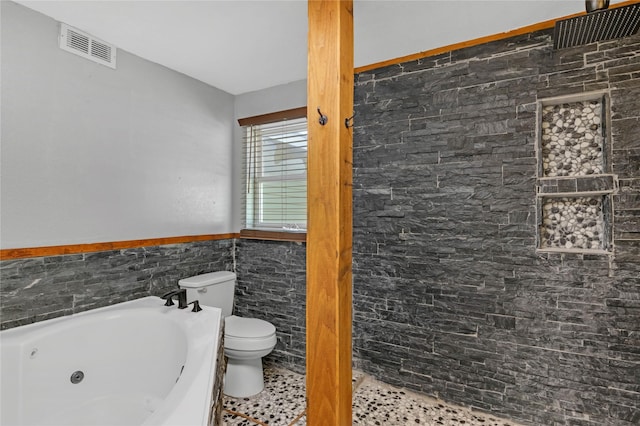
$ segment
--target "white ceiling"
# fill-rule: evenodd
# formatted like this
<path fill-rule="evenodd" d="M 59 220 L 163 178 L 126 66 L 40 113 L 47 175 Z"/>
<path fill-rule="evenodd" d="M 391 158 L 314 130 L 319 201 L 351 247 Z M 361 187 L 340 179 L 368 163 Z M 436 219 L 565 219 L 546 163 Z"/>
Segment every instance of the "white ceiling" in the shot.
<path fill-rule="evenodd" d="M 17 2 L 91 34 L 122 49 L 190 76 L 235 95 L 278 85 L 306 78 L 307 0 L 238 0 L 232 1 L 212 0 L 190 1 L 185 0 L 87 1 L 18 1 Z M 413 0 L 354 0 L 354 63 L 358 67 L 509 30 L 583 11 L 586 3 L 581 0 L 513 0 L 494 1 L 476 0 Z"/>

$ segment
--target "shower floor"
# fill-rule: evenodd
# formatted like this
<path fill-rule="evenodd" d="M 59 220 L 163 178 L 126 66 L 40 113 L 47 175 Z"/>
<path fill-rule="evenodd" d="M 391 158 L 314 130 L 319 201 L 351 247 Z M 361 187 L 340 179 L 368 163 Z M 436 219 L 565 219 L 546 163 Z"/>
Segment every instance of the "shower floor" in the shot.
<path fill-rule="evenodd" d="M 368 376 L 354 371 L 353 414 L 353 425 L 379 425 L 383 426 L 404 425 L 453 425 L 518 426 L 513 422 L 504 420 L 475 411 L 446 404 L 438 400 L 379 382 Z M 287 370 L 265 365 L 265 390 L 252 398 L 224 398 L 223 426 L 252 426 L 256 425 L 295 426 L 306 425 L 305 408 L 305 377 Z"/>

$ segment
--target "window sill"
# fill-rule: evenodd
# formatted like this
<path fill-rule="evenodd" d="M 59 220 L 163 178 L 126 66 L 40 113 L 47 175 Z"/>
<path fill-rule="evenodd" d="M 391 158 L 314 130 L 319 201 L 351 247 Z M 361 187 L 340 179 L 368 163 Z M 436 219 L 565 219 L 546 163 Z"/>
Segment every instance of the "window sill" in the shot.
<path fill-rule="evenodd" d="M 295 232 L 275 231 L 271 231 L 247 229 L 242 229 L 240 232 L 240 239 L 254 239 L 261 240 L 280 241 L 299 242 L 306 243 L 306 232 Z"/>

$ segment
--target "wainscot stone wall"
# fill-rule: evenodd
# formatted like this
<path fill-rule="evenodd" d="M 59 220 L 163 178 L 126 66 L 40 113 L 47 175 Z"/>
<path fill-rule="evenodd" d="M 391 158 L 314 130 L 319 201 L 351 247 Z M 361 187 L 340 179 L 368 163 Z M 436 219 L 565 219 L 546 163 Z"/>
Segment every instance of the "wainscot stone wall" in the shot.
<path fill-rule="evenodd" d="M 151 295 L 159 296 L 166 292 L 177 288 L 177 280 L 190 276 L 218 270 L 233 270 L 233 240 L 222 240 L 157 246 L 79 254 L 0 261 L 0 325 L 4 329 L 83 311 Z"/>
<path fill-rule="evenodd" d="M 235 311 L 237 315 L 263 319 L 269 321 L 276 327 L 278 341 L 274 351 L 265 360 L 300 373 L 305 371 L 305 346 L 306 334 L 305 330 L 306 288 L 306 244 L 293 242 L 262 241 L 258 240 L 241 239 L 236 241 L 236 270 L 238 277 L 235 300 Z"/>
<path fill-rule="evenodd" d="M 356 366 L 386 382 L 532 425 L 640 425 L 640 36 L 553 52 L 550 29 L 358 74 L 356 78 L 354 145 L 354 357 Z M 612 254 L 546 252 L 537 250 L 538 216 L 537 148 L 538 101 L 554 97 L 604 91 L 611 97 L 611 167 L 619 188 L 611 194 L 613 221 Z M 560 178 L 552 183 L 564 191 L 575 179 L 566 182 Z"/>

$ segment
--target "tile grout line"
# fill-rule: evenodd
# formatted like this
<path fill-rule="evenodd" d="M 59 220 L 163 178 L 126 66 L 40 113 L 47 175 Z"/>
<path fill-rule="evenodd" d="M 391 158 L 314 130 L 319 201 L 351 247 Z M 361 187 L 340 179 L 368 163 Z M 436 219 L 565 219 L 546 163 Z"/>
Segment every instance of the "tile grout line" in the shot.
<path fill-rule="evenodd" d="M 231 410 L 224 408 L 223 410 L 228 413 L 234 415 L 239 416 L 259 425 L 264 426 L 269 426 L 269 425 L 263 422 L 245 414 Z"/>
<path fill-rule="evenodd" d="M 294 426 L 302 417 L 306 415 L 306 409 L 305 409 L 299 414 L 294 419 L 288 426 Z"/>

